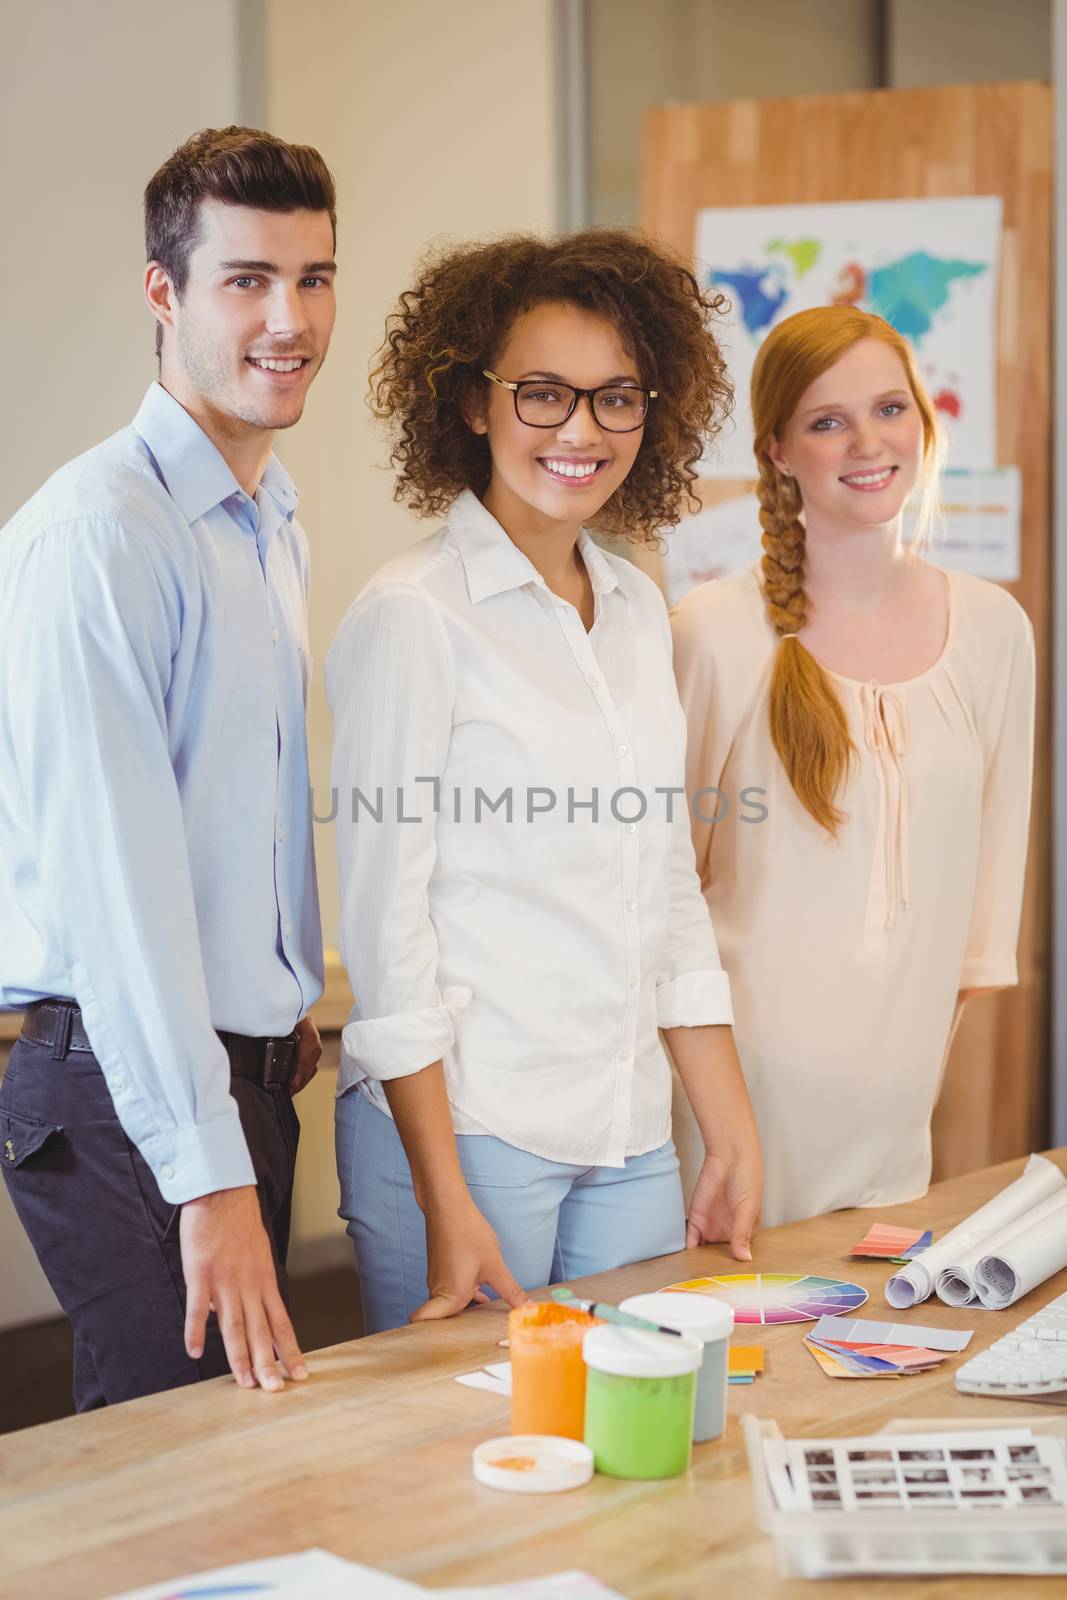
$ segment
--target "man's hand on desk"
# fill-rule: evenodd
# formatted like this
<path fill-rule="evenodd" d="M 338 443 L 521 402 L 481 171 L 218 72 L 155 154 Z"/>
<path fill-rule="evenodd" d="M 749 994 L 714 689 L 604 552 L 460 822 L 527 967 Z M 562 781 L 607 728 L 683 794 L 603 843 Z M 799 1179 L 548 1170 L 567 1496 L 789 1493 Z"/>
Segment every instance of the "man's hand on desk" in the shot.
<path fill-rule="evenodd" d="M 230 1365 L 239 1386 L 279 1390 L 285 1386 L 275 1360 L 276 1350 L 290 1378 L 306 1379 L 307 1369 L 278 1287 L 275 1265 L 261 1217 L 256 1187 L 248 1186 L 211 1193 L 182 1204 L 179 1236 L 187 1293 L 185 1344 L 191 1360 L 203 1355 L 207 1317 L 214 1308 Z"/>
<path fill-rule="evenodd" d="M 485 1303 L 489 1298 L 480 1287 L 484 1282 L 512 1307 L 525 1304 L 529 1297 L 511 1274 L 503 1258 L 496 1234 L 466 1192 L 451 1206 L 427 1211 L 426 1225 L 429 1299 L 412 1313 L 411 1322 L 444 1318 L 460 1313 L 472 1302 Z"/>
<path fill-rule="evenodd" d="M 686 1231 L 686 1249 L 702 1244 L 728 1241 L 735 1260 L 751 1261 L 751 1239 L 757 1228 L 762 1190 L 762 1169 L 757 1145 L 754 1151 L 730 1159 L 716 1154 L 707 1154 L 696 1183 L 689 1208 Z"/>
<path fill-rule="evenodd" d="M 322 1044 L 320 1034 L 312 1017 L 309 1013 L 296 1026 L 295 1031 L 299 1039 L 299 1051 L 297 1069 L 289 1084 L 290 1094 L 295 1095 L 308 1085 L 316 1074 L 322 1053 Z"/>

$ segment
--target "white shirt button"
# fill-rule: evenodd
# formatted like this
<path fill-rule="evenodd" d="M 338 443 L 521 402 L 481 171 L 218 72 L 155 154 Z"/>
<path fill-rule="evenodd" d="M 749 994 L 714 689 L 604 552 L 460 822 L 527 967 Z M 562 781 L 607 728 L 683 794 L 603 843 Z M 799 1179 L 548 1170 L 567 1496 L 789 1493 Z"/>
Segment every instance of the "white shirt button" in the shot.
<path fill-rule="evenodd" d="M 629 981 L 629 986 L 633 991 L 639 987 L 639 978 L 636 976 L 632 976 Z"/>
<path fill-rule="evenodd" d="M 628 754 L 629 750 L 629 746 L 626 744 L 620 744 L 617 748 L 617 752 L 618 756 L 622 757 Z"/>
<path fill-rule="evenodd" d="M 279 826 L 277 830 L 277 836 L 278 840 L 283 842 L 286 837 L 286 831 L 284 826 Z"/>
<path fill-rule="evenodd" d="M 164 1164 L 160 1170 L 161 1177 L 165 1180 L 171 1180 L 174 1176 L 174 1168 L 169 1164 Z"/>
<path fill-rule="evenodd" d="M 276 627 L 272 629 L 272 642 L 276 644 L 279 642 L 280 634 L 279 629 Z"/>
<path fill-rule="evenodd" d="M 287 921 L 284 925 L 284 932 L 286 937 L 291 937 L 292 933 L 292 925 L 291 921 Z"/>
<path fill-rule="evenodd" d="M 120 1090 L 124 1088 L 126 1080 L 120 1075 L 116 1075 L 111 1081 L 110 1087 L 114 1090 Z"/>
<path fill-rule="evenodd" d="M 617 1060 L 620 1065 L 628 1065 L 632 1060 L 632 1056 L 625 1052 L 620 1052 L 617 1057 Z"/>
<path fill-rule="evenodd" d="M 637 901 L 634 899 L 630 899 L 626 901 L 626 910 L 631 913 L 637 911 Z"/>
<path fill-rule="evenodd" d="M 596 674 L 591 674 L 587 676 L 587 682 L 590 686 L 595 687 L 599 686 L 601 682 L 601 678 Z"/>
<path fill-rule="evenodd" d="M 630 834 L 637 832 L 637 824 L 632 822 L 626 825 L 626 831 Z"/>

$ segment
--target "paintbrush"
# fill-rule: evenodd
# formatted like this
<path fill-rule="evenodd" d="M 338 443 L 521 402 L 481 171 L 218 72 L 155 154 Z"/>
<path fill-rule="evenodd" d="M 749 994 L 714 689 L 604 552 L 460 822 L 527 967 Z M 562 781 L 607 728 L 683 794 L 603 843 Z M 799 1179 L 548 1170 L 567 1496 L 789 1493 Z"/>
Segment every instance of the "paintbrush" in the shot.
<path fill-rule="evenodd" d="M 603 1321 L 623 1326 L 675 1336 L 682 1337 L 682 1330 L 657 1324 L 652 1321 L 629 1314 L 612 1305 L 593 1301 L 579 1300 L 568 1288 L 556 1288 L 551 1291 L 553 1300 L 585 1312 Z"/>

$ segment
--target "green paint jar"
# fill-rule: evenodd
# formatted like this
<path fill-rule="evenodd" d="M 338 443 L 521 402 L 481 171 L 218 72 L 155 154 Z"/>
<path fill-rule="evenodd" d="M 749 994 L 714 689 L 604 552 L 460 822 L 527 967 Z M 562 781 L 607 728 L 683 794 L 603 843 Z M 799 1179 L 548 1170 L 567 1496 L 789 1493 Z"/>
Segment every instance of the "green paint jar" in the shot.
<path fill-rule="evenodd" d="M 587 1372 L 584 1442 L 593 1450 L 596 1472 L 627 1479 L 656 1479 L 680 1475 L 690 1466 L 697 1373 L 704 1357 L 701 1341 L 607 1324 L 590 1329 L 582 1343 Z"/>

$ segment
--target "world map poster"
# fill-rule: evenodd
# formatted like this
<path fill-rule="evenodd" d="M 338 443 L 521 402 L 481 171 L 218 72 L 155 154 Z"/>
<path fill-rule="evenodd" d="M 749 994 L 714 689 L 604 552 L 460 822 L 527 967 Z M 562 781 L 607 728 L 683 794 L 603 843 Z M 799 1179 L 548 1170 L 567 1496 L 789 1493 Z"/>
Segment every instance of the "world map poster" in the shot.
<path fill-rule="evenodd" d="M 748 394 L 754 360 L 764 338 L 777 323 L 793 313 L 816 305 L 851 304 L 884 317 L 914 344 L 923 376 L 949 438 L 949 465 L 960 469 L 996 466 L 996 308 L 1001 219 L 1000 196 L 710 209 L 698 213 L 694 251 L 697 273 L 705 287 L 723 292 L 730 307 L 717 326 L 735 388 L 735 418 L 709 448 L 700 470 L 707 477 L 746 478 L 753 474 L 752 428 Z"/>

